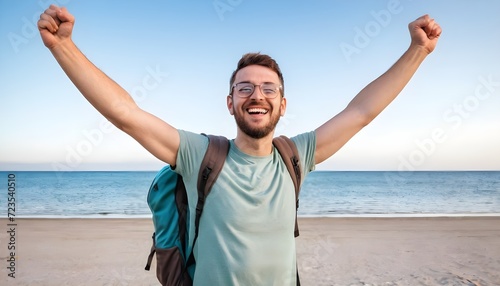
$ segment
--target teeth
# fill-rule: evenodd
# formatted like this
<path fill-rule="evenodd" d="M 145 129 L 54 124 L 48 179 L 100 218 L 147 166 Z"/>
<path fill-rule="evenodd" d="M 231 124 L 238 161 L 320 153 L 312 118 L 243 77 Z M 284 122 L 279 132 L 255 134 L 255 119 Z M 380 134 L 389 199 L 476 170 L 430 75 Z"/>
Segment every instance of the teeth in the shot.
<path fill-rule="evenodd" d="M 253 114 L 256 113 L 265 114 L 269 111 L 268 110 L 261 108 L 251 108 L 247 110 L 249 111 L 248 112 Z"/>

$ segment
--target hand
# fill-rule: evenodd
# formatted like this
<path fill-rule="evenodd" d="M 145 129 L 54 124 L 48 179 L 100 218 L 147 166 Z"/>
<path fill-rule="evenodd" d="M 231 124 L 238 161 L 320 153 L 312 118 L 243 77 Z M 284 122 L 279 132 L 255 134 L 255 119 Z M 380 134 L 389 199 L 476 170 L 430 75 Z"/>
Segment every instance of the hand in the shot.
<path fill-rule="evenodd" d="M 40 15 L 40 19 L 38 22 L 38 28 L 43 42 L 46 47 L 50 49 L 54 48 L 63 42 L 63 41 L 70 40 L 74 24 L 74 16 L 69 13 L 66 8 L 60 8 L 54 5 L 52 5 Z"/>
<path fill-rule="evenodd" d="M 431 53 L 434 49 L 441 34 L 442 30 L 438 23 L 433 19 L 432 19 L 427 15 L 425 15 L 412 22 L 408 25 L 412 41 L 411 45 L 415 45 L 424 49 L 427 53 Z"/>

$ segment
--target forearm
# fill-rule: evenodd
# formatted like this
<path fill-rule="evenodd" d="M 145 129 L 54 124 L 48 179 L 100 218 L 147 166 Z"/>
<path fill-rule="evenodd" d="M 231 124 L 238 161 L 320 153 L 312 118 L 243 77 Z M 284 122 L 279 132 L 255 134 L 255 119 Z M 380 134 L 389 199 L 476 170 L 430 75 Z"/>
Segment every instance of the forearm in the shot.
<path fill-rule="evenodd" d="M 428 54 L 424 49 L 415 46 L 411 46 L 399 59 L 392 67 L 379 77 L 362 89 L 349 104 L 346 109 L 356 109 L 362 116 L 367 124 L 385 109 L 398 95 L 410 80 L 420 65 Z"/>
<path fill-rule="evenodd" d="M 89 61 L 81 51 L 76 46 L 72 41 L 68 41 L 51 50 L 53 55 L 69 78 L 88 101 L 102 114 L 109 120 L 120 128 L 126 119 L 129 112 L 137 106 L 131 97 L 126 91 Z"/>

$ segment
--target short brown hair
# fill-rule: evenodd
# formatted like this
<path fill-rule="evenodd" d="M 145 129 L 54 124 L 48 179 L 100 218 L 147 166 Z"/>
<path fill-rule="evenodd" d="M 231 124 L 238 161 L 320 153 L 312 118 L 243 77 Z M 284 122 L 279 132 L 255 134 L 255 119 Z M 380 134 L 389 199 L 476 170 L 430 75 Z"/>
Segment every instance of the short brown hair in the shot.
<path fill-rule="evenodd" d="M 281 91 L 282 96 L 284 96 L 284 79 L 278 64 L 274 59 L 267 55 L 258 53 L 247 53 L 242 56 L 237 65 L 237 69 L 232 73 L 230 80 L 230 95 L 232 92 L 232 87 L 234 83 L 237 72 L 242 69 L 248 66 L 253 65 L 258 65 L 263 66 L 269 68 L 275 72 L 276 72 L 279 78 L 281 86 L 282 86 Z"/>

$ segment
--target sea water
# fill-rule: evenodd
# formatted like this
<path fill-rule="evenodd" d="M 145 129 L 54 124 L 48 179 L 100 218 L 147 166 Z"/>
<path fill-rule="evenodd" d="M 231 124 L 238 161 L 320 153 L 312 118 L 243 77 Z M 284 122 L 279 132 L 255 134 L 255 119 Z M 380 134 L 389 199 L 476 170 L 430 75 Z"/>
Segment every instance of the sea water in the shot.
<path fill-rule="evenodd" d="M 500 171 L 460 171 L 446 172 L 442 171 L 402 172 L 369 171 L 365 172 L 351 171 L 314 171 L 308 175 L 303 184 L 300 196 L 299 216 L 413 216 L 500 215 Z M 8 203 L 15 197 L 15 216 L 20 217 L 103 217 L 121 217 L 130 218 L 151 216 L 146 200 L 149 187 L 156 173 L 143 171 L 135 172 L 26 172 L 0 172 L 1 187 L 0 200 L 0 217 L 8 217 Z M 9 177 L 15 177 L 15 194 L 8 192 L 7 183 Z"/>

